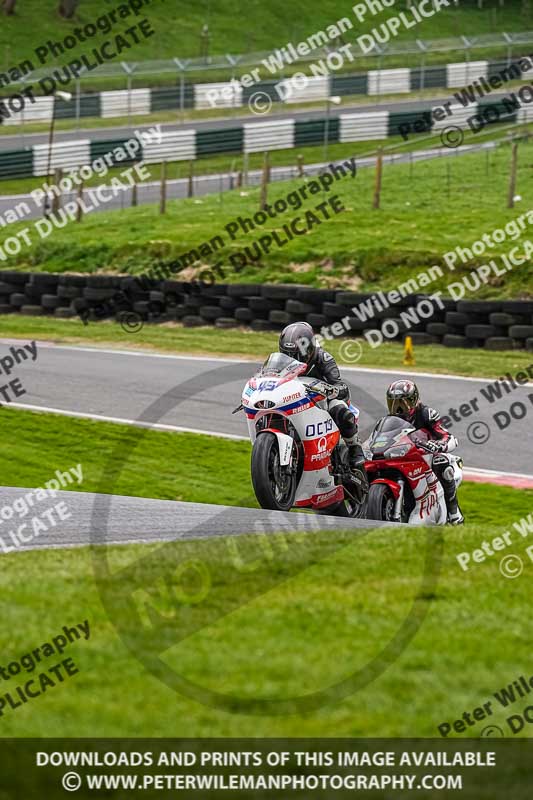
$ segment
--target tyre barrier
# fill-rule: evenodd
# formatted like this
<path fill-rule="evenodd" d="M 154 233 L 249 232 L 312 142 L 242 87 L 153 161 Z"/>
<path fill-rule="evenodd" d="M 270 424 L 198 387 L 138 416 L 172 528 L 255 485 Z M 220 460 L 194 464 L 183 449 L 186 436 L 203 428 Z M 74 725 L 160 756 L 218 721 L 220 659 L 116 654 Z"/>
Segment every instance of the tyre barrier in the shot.
<path fill-rule="evenodd" d="M 255 331 L 279 331 L 287 324 L 304 319 L 326 339 L 342 336 L 360 337 L 371 331 L 387 331 L 385 341 L 401 341 L 409 333 L 415 345 L 440 344 L 446 347 L 479 348 L 490 350 L 526 349 L 533 352 L 533 300 L 458 300 L 442 297 L 442 308 L 437 308 L 434 314 L 413 324 L 402 319 L 402 314 L 414 309 L 429 295 L 419 294 L 407 295 L 387 309 L 378 311 L 369 319 L 361 319 L 353 309 L 368 300 L 375 294 L 316 288 L 294 284 L 227 284 L 209 285 L 171 280 L 139 282 L 134 276 L 59 274 L 0 271 L 0 314 L 14 314 L 48 316 L 64 319 L 79 318 L 85 323 L 115 318 L 122 313 L 135 314 L 141 322 L 152 323 L 179 322 L 186 327 L 214 326 L 223 330 L 245 326 Z M 395 328 L 399 331 L 394 337 L 387 333 Z"/>

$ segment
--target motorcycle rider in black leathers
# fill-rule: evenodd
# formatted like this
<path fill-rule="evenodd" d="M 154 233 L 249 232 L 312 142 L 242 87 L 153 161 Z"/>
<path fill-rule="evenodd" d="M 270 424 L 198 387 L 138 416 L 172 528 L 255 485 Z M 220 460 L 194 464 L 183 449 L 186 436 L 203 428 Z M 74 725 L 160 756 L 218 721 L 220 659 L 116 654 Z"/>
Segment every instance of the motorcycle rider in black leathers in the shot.
<path fill-rule="evenodd" d="M 448 522 L 453 525 L 458 525 L 464 523 L 464 517 L 458 505 L 455 481 L 453 477 L 454 470 L 448 453 L 457 447 L 458 441 L 443 425 L 438 411 L 421 403 L 418 389 L 415 383 L 409 380 L 397 380 L 388 387 L 386 396 L 389 414 L 402 418 L 418 430 L 424 429 L 432 438 L 424 442 L 424 448 L 433 453 L 432 468 L 442 485 L 448 513 Z"/>
<path fill-rule="evenodd" d="M 305 373 L 305 377 L 314 377 L 334 386 L 339 390 L 337 398 L 327 400 L 327 409 L 338 428 L 348 448 L 348 465 L 357 483 L 364 489 L 369 488 L 364 467 L 365 460 L 358 434 L 358 427 L 353 413 L 349 408 L 350 398 L 348 386 L 342 379 L 338 366 L 333 356 L 321 348 L 317 343 L 312 327 L 307 322 L 297 322 L 286 326 L 279 337 L 279 351 L 308 365 Z"/>

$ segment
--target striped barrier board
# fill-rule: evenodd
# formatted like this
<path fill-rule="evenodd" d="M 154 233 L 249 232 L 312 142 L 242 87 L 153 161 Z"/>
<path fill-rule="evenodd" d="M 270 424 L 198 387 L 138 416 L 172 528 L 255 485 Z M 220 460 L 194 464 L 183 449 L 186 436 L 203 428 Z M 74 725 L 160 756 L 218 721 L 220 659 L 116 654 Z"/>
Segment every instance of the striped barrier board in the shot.
<path fill-rule="evenodd" d="M 533 119 L 533 104 L 511 111 L 501 101 L 483 101 L 465 108 L 458 104 L 450 105 L 451 114 L 444 114 L 441 106 L 429 106 L 415 111 L 378 111 L 333 115 L 305 120 L 291 118 L 287 119 L 238 124 L 230 128 L 221 128 L 162 132 L 162 142 L 141 145 L 135 160 L 151 163 L 195 160 L 203 156 L 261 152 L 318 145 L 324 143 L 327 125 L 329 143 L 345 143 L 361 141 L 379 142 L 406 132 L 409 138 L 440 131 L 451 125 L 465 129 L 468 125 L 468 119 L 481 112 L 485 112 L 487 125 L 499 122 L 522 123 Z M 123 145 L 127 138 L 102 140 L 80 140 L 55 143 L 52 149 L 51 171 L 57 168 L 65 170 L 86 165 Z M 0 152 L 0 179 L 46 175 L 48 170 L 48 144 L 39 144 L 19 150 Z M 436 112 L 441 109 L 440 117 Z"/>
<path fill-rule="evenodd" d="M 249 87 L 244 87 L 237 82 L 199 83 L 184 83 L 176 86 L 112 91 L 81 95 L 68 102 L 56 97 L 38 97 L 36 104 L 28 104 L 24 111 L 2 120 L 4 125 L 16 125 L 50 121 L 52 114 L 59 119 L 83 117 L 118 118 L 155 113 L 166 110 L 247 107 L 250 99 L 256 93 L 270 97 L 273 102 L 295 103 L 317 101 L 324 101 L 331 96 L 365 95 L 371 97 L 394 94 L 404 94 L 425 89 L 459 89 L 481 79 L 489 79 L 520 60 L 516 55 L 513 61 L 481 60 L 437 66 L 373 70 L 349 75 L 332 73 L 327 76 L 308 77 L 306 82 L 292 84 L 289 79 L 276 79 L 261 81 Z M 528 81 L 529 72 L 524 72 L 520 79 Z"/>

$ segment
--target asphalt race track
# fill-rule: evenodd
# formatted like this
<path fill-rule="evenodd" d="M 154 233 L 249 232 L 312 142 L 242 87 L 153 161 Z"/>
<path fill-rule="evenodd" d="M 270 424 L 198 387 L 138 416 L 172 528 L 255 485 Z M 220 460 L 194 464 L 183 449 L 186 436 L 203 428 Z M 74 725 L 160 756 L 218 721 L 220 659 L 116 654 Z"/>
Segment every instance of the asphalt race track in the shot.
<path fill-rule="evenodd" d="M 27 393 L 16 406 L 133 423 L 170 430 L 184 430 L 225 435 L 234 438 L 248 438 L 244 414 L 231 415 L 231 411 L 239 404 L 244 383 L 254 372 L 262 359 L 257 362 L 156 354 L 147 352 L 64 346 L 43 343 L 38 345 L 38 356 L 35 362 L 26 361 L 17 368 L 16 376 L 20 378 Z M 474 399 L 478 408 L 451 425 L 450 429 L 458 437 L 465 467 L 522 474 L 531 477 L 531 424 L 533 416 L 532 385 L 519 386 L 490 404 L 480 392 L 490 382 L 486 379 L 421 374 L 416 376 L 423 400 L 445 415 Z M 384 394 L 390 380 L 408 375 L 401 366 L 398 371 L 346 368 L 342 370 L 352 390 L 352 400 L 361 410 L 360 428 L 363 435 L 367 434 L 376 420 L 385 413 Z M 505 430 L 500 430 L 494 419 L 494 413 L 508 411 L 511 404 L 520 401 L 528 412 L 522 420 L 513 419 Z M 6 352 L 14 340 L 0 340 L 0 353 Z"/>
<path fill-rule="evenodd" d="M 297 104 L 288 104 L 283 111 L 261 115 L 246 113 L 246 108 L 235 108 L 236 115 L 193 120 L 186 122 L 180 122 L 180 112 L 176 109 L 176 122 L 160 123 L 162 130 L 166 133 L 191 129 L 198 130 L 219 130 L 233 128 L 236 123 L 273 122 L 289 118 L 301 120 L 323 119 L 327 103 L 323 101 L 317 109 L 298 109 Z M 428 105 L 439 106 L 453 99 L 453 90 L 446 95 L 438 98 L 429 98 L 393 101 L 387 100 L 381 102 L 379 97 L 373 98 L 370 102 L 361 104 L 343 104 L 339 113 L 362 113 L 379 111 L 412 112 L 428 109 Z M 94 141 L 127 138 L 133 136 L 136 130 L 145 129 L 157 123 L 136 121 L 135 116 L 131 116 L 131 124 L 106 127 L 89 128 L 84 127 L 79 130 L 56 131 L 53 139 L 57 142 L 89 138 Z M 5 134 L 0 137 L 0 151 L 17 149 L 21 147 L 48 143 L 48 132 L 26 134 L 21 126 L 20 130 L 14 130 L 12 134 Z M 497 101 L 506 94 L 501 92 L 493 92 L 490 97 Z M 333 112 L 330 119 L 337 118 L 337 114 Z M 454 124 L 452 118 L 450 124 Z"/>
<path fill-rule="evenodd" d="M 351 530 L 381 527 L 401 527 L 396 523 L 345 519 L 338 517 L 300 513 L 291 513 L 206 504 L 199 504 L 131 497 L 97 495 L 80 492 L 58 492 L 56 497 L 41 503 L 43 510 L 61 502 L 66 504 L 70 518 L 42 532 L 29 542 L 20 541 L 19 550 L 80 546 L 92 544 L 113 544 L 161 542 L 253 534 L 280 533 L 289 536 L 300 531 L 327 530 Z M 14 547 L 9 534 L 9 529 L 15 530 L 41 511 L 37 503 L 26 517 L 13 519 L 12 523 L 4 524 L 0 532 L 0 554 Z M 22 488 L 2 487 L 0 491 L 0 506 L 10 505 L 26 491 Z M 24 537 L 30 538 L 32 525 L 28 525 Z"/>
<path fill-rule="evenodd" d="M 167 430 L 189 430 L 240 439 L 248 437 L 242 413 L 231 415 L 232 409 L 239 404 L 242 387 L 258 365 L 253 362 L 56 345 L 39 342 L 37 360 L 22 362 L 11 375 L 20 379 L 27 394 L 13 406 L 140 425 Z M 300 513 L 285 513 L 245 508 L 61 491 L 54 502 L 65 501 L 73 516 L 19 546 L 30 549 L 136 542 L 157 542 L 271 532 L 292 533 L 303 530 L 376 528 L 378 522 Z M 491 406 L 477 402 L 480 412 L 452 425 L 467 466 L 485 468 L 500 472 L 528 473 L 529 467 L 531 422 L 527 418 L 513 422 L 505 432 L 499 431 L 491 416 L 518 400 L 530 406 L 528 385 Z M 377 370 L 343 369 L 361 413 L 361 430 L 364 436 L 384 410 L 383 393 L 393 373 Z M 441 376 L 421 375 L 416 378 L 425 401 L 442 409 L 442 413 L 480 396 L 480 389 L 486 387 L 487 380 Z M 470 442 L 465 431 L 473 420 L 488 424 L 492 433 L 490 441 L 483 445 Z M 0 488 L 0 502 L 3 507 L 24 494 L 23 488 Z M 0 552 L 9 552 L 8 524 L 0 532 Z M 0 356 L 5 353 L 16 340 L 0 340 Z M 398 369 L 398 376 L 407 374 Z M 532 475 L 526 485 L 533 483 Z"/>

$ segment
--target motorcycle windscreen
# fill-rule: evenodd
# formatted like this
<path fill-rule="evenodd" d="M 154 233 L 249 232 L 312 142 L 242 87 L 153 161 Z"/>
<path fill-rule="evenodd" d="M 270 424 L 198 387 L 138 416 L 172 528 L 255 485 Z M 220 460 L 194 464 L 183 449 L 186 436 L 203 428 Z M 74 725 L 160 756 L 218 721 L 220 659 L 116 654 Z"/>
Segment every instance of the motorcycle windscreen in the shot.
<path fill-rule="evenodd" d="M 291 374 L 298 375 L 306 371 L 306 365 L 282 353 L 277 352 L 271 354 L 265 362 L 259 373 L 262 376 L 268 376 L 285 377 Z"/>
<path fill-rule="evenodd" d="M 376 454 L 384 453 L 402 436 L 415 429 L 400 418 L 395 416 L 385 416 L 377 422 L 368 442 L 368 447 Z"/>

